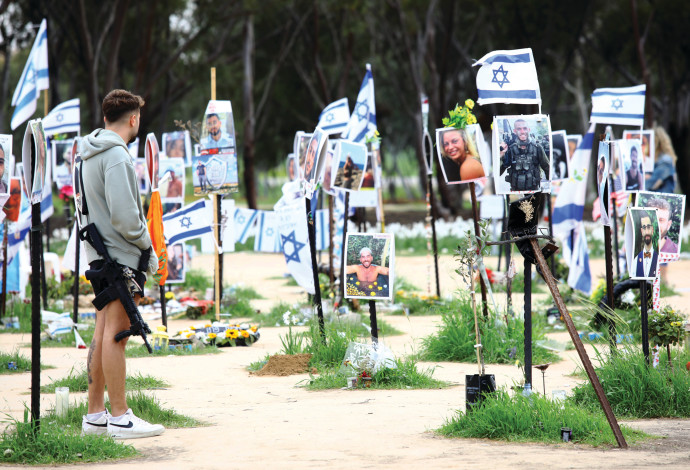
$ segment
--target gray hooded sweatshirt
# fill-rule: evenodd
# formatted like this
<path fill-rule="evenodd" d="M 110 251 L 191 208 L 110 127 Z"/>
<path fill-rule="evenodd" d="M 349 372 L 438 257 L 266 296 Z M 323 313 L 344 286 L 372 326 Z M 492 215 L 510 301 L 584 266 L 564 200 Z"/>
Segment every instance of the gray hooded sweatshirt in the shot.
<path fill-rule="evenodd" d="M 131 157 L 124 141 L 118 134 L 109 130 L 97 129 L 90 134 L 81 139 L 78 149 L 83 161 L 81 165 L 84 197 L 88 208 L 88 215 L 82 216 L 82 225 L 94 223 L 104 241 L 110 257 L 120 264 L 136 269 L 138 265 L 142 250 L 146 250 L 152 246 L 138 189 L 137 180 Z M 153 274 L 159 268 L 156 254 L 152 251 L 147 272 Z M 89 244 L 85 243 L 88 263 L 101 258 Z"/>

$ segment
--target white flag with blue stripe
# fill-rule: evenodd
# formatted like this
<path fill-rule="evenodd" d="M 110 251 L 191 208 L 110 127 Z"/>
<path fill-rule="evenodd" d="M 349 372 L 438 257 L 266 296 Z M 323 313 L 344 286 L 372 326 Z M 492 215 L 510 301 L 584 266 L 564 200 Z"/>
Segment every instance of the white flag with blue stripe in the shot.
<path fill-rule="evenodd" d="M 320 209 L 315 212 L 316 216 L 315 221 L 316 250 L 328 250 L 330 245 L 329 240 L 329 218 L 328 220 L 329 210 L 327 209 Z"/>
<path fill-rule="evenodd" d="M 590 122 L 595 123 L 637 126 L 643 127 L 644 116 L 646 85 L 638 85 L 638 86 L 619 88 L 605 88 L 595 89 L 592 95 L 592 110 Z"/>
<path fill-rule="evenodd" d="M 347 125 L 347 129 L 343 131 L 342 137 L 356 143 L 363 143 L 367 134 L 373 134 L 377 130 L 375 105 L 374 82 L 370 64 L 366 64 L 366 73 L 359 91 L 358 97 L 351 116 Z"/>
<path fill-rule="evenodd" d="M 277 224 L 280 236 L 287 268 L 298 284 L 311 294 L 315 294 L 313 271 L 311 261 L 310 247 L 305 212 L 305 200 L 302 198 L 286 204 L 276 204 L 274 207 L 278 220 Z"/>
<path fill-rule="evenodd" d="M 317 126 L 330 135 L 337 134 L 341 134 L 347 127 L 350 117 L 348 98 L 343 98 L 326 106 L 319 116 L 319 122 Z"/>
<path fill-rule="evenodd" d="M 252 232 L 257 216 L 257 211 L 253 209 L 243 208 L 236 208 L 234 215 L 234 230 L 236 242 L 243 244 L 246 243 L 248 237 Z"/>
<path fill-rule="evenodd" d="M 569 286 L 582 292 L 587 295 L 591 295 L 592 285 L 592 281 L 589 260 L 589 250 L 587 244 L 584 222 L 580 221 L 575 229 L 572 238 L 568 236 L 565 241 L 564 246 L 564 259 L 568 260 L 569 272 L 567 282 Z M 571 238 L 574 241 L 573 246 L 569 246 Z"/>
<path fill-rule="evenodd" d="M 192 204 L 185 206 L 174 212 L 163 216 L 163 222 L 166 245 L 170 246 L 187 240 L 197 238 L 213 231 L 212 226 L 213 217 L 212 208 L 204 198 Z"/>
<path fill-rule="evenodd" d="M 257 234 L 255 238 L 254 251 L 261 252 L 279 252 L 279 235 L 277 227 L 277 215 L 272 211 L 257 211 L 256 223 L 257 229 Z"/>
<path fill-rule="evenodd" d="M 52 109 L 46 117 L 42 119 L 44 130 L 47 136 L 64 133 L 70 133 L 74 132 L 80 134 L 80 101 L 78 97 L 64 102 Z"/>
<path fill-rule="evenodd" d="M 553 209 L 552 218 L 553 232 L 556 237 L 563 238 L 569 236 L 570 232 L 582 221 L 584 210 L 588 177 L 587 172 L 589 168 L 595 125 L 591 124 L 587 132 L 574 152 L 570 162 L 570 175 L 568 179 L 563 180 Z"/>
<path fill-rule="evenodd" d="M 48 58 L 47 25 L 46 19 L 43 19 L 40 25 L 38 33 L 17 86 L 14 93 L 11 104 L 15 109 L 11 121 L 11 129 L 14 130 L 33 115 L 36 109 L 36 103 L 41 90 L 49 89 Z"/>
<path fill-rule="evenodd" d="M 513 50 L 499 50 L 490 52 L 473 64 L 473 66 L 481 65 L 476 78 L 476 84 L 478 92 L 477 104 L 482 105 L 496 103 L 542 104 L 537 73 L 531 48 Z"/>

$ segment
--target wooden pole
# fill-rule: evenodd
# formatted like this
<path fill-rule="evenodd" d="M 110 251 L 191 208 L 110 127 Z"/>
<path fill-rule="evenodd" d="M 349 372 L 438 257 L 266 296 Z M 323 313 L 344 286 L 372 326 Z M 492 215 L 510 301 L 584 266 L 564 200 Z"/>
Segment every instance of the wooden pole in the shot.
<path fill-rule="evenodd" d="M 80 262 L 80 250 L 81 242 L 78 235 L 78 229 L 75 228 L 75 243 L 76 247 L 75 252 L 75 268 L 74 272 L 73 295 L 73 321 L 76 325 L 79 319 L 78 314 L 79 290 Z"/>
<path fill-rule="evenodd" d="M 472 212 L 474 224 L 475 237 L 480 237 L 479 220 L 479 213 L 475 190 L 475 182 L 469 182 L 472 207 Z M 486 286 L 482 276 L 479 277 L 482 299 L 482 303 L 483 313 L 484 317 L 488 317 L 487 292 Z M 479 246 L 477 247 L 478 253 L 480 252 L 483 247 Z M 479 245 L 479 239 L 478 242 Z"/>
<path fill-rule="evenodd" d="M 329 278 L 332 292 L 334 288 L 334 279 L 335 279 L 333 262 L 334 246 L 333 248 L 334 225 L 333 216 L 334 218 L 334 199 L 332 195 L 327 195 L 328 199 L 329 229 Z"/>
<path fill-rule="evenodd" d="M 532 332 L 531 299 L 531 281 L 532 263 L 525 258 L 524 263 L 524 359 L 525 385 L 529 384 L 531 388 L 532 384 Z"/>
<path fill-rule="evenodd" d="M 432 178 L 433 174 L 427 174 L 427 198 L 429 206 L 429 213 L 432 232 L 432 242 L 435 274 L 436 286 L 436 293 L 439 300 L 441 296 L 439 271 L 438 262 L 438 252 L 436 228 L 435 223 L 434 198 Z"/>
<path fill-rule="evenodd" d="M 221 283 L 220 260 L 218 245 L 215 250 L 215 262 L 214 281 L 215 317 L 218 322 L 220 319 L 220 307 L 222 287 Z M 218 242 L 220 239 L 220 229 L 218 213 L 219 205 L 219 196 L 215 194 L 213 198 L 214 236 Z M 211 67 L 210 71 L 211 87 L 211 100 L 216 100 L 216 67 Z"/>

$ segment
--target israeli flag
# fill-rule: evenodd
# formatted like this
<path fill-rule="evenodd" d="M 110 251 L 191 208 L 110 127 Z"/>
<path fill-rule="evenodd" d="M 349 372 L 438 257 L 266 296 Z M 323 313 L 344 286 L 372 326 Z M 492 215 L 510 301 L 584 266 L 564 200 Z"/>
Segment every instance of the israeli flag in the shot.
<path fill-rule="evenodd" d="M 334 231 L 332 240 L 333 246 L 333 262 L 334 270 L 338 271 L 340 270 L 343 244 L 343 233 L 345 221 L 345 206 L 344 202 L 345 196 L 345 192 L 341 191 L 337 191 L 337 197 L 334 198 Z"/>
<path fill-rule="evenodd" d="M 581 220 L 573 231 L 573 237 L 568 236 L 563 246 L 567 248 L 564 254 L 564 259 L 569 260 L 569 273 L 567 283 L 569 286 L 580 291 L 589 296 L 592 290 L 591 281 L 592 281 L 589 260 L 589 253 L 584 225 Z M 573 245 L 570 244 L 571 237 L 573 241 Z"/>
<path fill-rule="evenodd" d="M 592 95 L 592 113 L 590 119 L 590 123 L 617 124 L 643 127 L 645 102 L 646 85 L 638 85 L 638 86 L 619 88 L 605 88 L 595 89 Z"/>
<path fill-rule="evenodd" d="M 257 218 L 257 211 L 253 209 L 243 208 L 236 208 L 234 215 L 234 231 L 237 243 L 245 244 L 250 233 L 252 228 L 253 228 Z"/>
<path fill-rule="evenodd" d="M 374 82 L 370 64 L 366 64 L 366 73 L 361 86 L 353 112 L 347 125 L 347 129 L 343 131 L 342 137 L 356 143 L 364 143 L 367 134 L 372 134 L 377 130 L 376 117 L 374 87 Z"/>
<path fill-rule="evenodd" d="M 477 104 L 482 105 L 496 103 L 542 104 L 537 73 L 531 48 L 514 50 L 499 50 L 490 52 L 473 64 L 473 66 L 481 66 L 477 74 L 476 83 L 478 94 Z"/>
<path fill-rule="evenodd" d="M 589 167 L 594 134 L 595 124 L 591 124 L 586 134 L 572 156 L 570 164 L 570 177 L 563 181 L 555 203 L 552 215 L 552 222 L 554 235 L 560 238 L 568 237 L 571 231 L 576 228 L 583 218 L 588 178 L 587 171 Z"/>
<path fill-rule="evenodd" d="M 307 228 L 307 222 L 305 214 L 305 199 L 301 198 L 291 203 L 273 206 L 277 219 L 277 225 L 288 270 L 298 284 L 310 294 L 315 294 L 310 247 Z"/>
<path fill-rule="evenodd" d="M 74 132 L 80 134 L 80 101 L 78 97 L 64 102 L 53 108 L 50 112 L 42 121 L 44 127 L 45 135 L 50 136 L 62 133 L 69 133 Z"/>
<path fill-rule="evenodd" d="M 163 216 L 163 222 L 166 245 L 170 246 L 187 240 L 197 238 L 213 231 L 212 224 L 213 218 L 212 207 L 207 204 L 207 200 L 203 199 L 186 206 L 172 213 Z"/>
<path fill-rule="evenodd" d="M 257 227 L 257 234 L 255 238 L 254 251 L 261 252 L 278 252 L 279 242 L 279 238 L 280 238 L 277 227 L 277 217 L 274 211 L 257 211 L 256 223 Z"/>
<path fill-rule="evenodd" d="M 336 134 L 340 134 L 346 129 L 350 118 L 348 98 L 343 98 L 326 106 L 319 116 L 319 122 L 317 126 L 330 135 Z"/>
<path fill-rule="evenodd" d="M 15 109 L 11 121 L 11 129 L 14 130 L 33 115 L 36 109 L 36 103 L 41 90 L 49 89 L 48 58 L 47 25 L 46 19 L 43 19 L 40 25 L 38 33 L 17 86 L 14 93 L 11 104 Z"/>
<path fill-rule="evenodd" d="M 329 238 L 329 222 L 328 218 L 329 214 L 329 209 L 320 209 L 315 212 L 315 223 L 316 245 L 316 250 L 326 250 L 330 247 Z"/>

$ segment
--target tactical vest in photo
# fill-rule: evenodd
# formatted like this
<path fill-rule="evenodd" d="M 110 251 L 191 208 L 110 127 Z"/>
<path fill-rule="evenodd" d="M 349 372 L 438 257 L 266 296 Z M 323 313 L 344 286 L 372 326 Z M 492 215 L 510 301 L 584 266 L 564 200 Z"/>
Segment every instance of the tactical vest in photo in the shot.
<path fill-rule="evenodd" d="M 505 179 L 511 186 L 511 191 L 531 191 L 539 189 L 541 180 L 540 171 L 539 147 L 530 141 L 523 150 L 517 143 L 513 143 L 508 150 L 510 167 Z"/>

